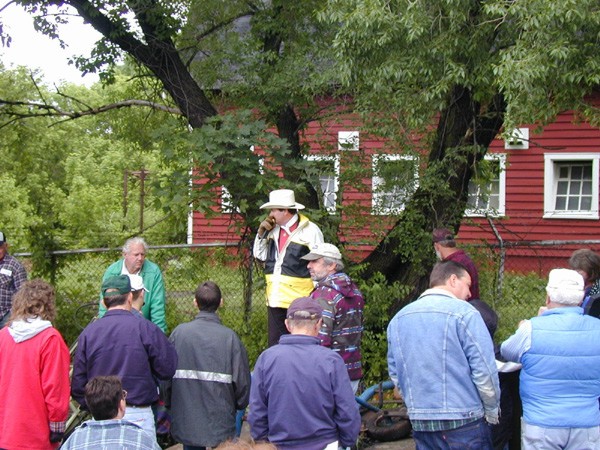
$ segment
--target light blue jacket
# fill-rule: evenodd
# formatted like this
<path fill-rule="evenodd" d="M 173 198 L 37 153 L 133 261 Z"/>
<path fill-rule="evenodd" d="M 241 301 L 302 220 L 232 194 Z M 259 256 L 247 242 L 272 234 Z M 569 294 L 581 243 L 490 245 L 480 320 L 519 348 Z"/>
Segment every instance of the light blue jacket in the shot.
<path fill-rule="evenodd" d="M 541 316 L 532 318 L 531 348 L 520 357 L 523 365 L 520 377 L 520 389 L 523 406 L 523 416 L 526 423 L 549 428 L 582 428 L 595 427 L 600 424 L 600 412 L 598 402 L 600 395 L 600 319 L 583 314 L 582 307 L 562 307 L 548 310 Z"/>
<path fill-rule="evenodd" d="M 493 343 L 482 318 L 478 311 L 467 302 L 456 298 L 443 289 L 429 289 L 423 293 L 419 299 L 403 308 L 389 323 L 387 332 L 388 346 L 388 364 L 390 376 L 403 394 L 411 420 L 460 420 L 485 417 L 490 423 L 497 423 L 500 393 Z"/>

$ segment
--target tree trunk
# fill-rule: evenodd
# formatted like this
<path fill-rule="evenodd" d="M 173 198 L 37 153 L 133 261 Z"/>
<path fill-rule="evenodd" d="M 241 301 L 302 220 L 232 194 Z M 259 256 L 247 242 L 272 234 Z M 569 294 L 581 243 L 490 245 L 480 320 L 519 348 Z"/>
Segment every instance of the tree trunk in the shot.
<path fill-rule="evenodd" d="M 278 135 L 289 143 L 292 155 L 291 161 L 300 160 L 303 158 L 299 132 L 301 125 L 300 121 L 292 106 L 288 104 L 280 107 L 276 122 Z M 282 163 L 282 169 L 285 179 L 293 183 L 302 185 L 301 193 L 297 194 L 297 200 L 311 210 L 320 208 L 318 194 L 313 185 L 307 180 L 306 173 L 302 170 L 298 168 L 296 164 L 286 164 L 284 160 Z"/>
<path fill-rule="evenodd" d="M 405 298 L 396 299 L 390 312 L 394 313 L 407 303 L 415 299 L 428 285 L 429 274 L 434 262 L 431 233 L 434 228 L 443 226 L 458 231 L 465 209 L 469 184 L 475 164 L 483 158 L 490 144 L 501 128 L 505 101 L 498 95 L 491 103 L 485 107 L 473 100 L 471 93 L 467 88 L 457 86 L 450 95 L 447 108 L 440 115 L 435 138 L 430 149 L 428 165 L 420 181 L 420 185 L 392 228 L 363 263 L 369 263 L 365 276 L 367 278 L 378 272 L 382 273 L 389 283 L 397 282 L 411 287 L 410 294 Z M 445 190 L 439 187 L 439 178 L 446 179 Z M 427 180 L 438 180 L 437 185 Z"/>

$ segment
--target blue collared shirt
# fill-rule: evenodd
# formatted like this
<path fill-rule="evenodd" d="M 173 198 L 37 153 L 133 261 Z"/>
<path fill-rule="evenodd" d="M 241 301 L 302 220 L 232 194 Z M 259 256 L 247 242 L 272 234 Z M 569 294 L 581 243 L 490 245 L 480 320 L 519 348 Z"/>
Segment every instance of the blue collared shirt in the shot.
<path fill-rule="evenodd" d="M 137 425 L 122 419 L 100 420 L 90 420 L 85 422 L 73 432 L 73 433 L 63 444 L 60 449 L 71 450 L 116 450 L 120 449 L 135 450 L 159 450 L 160 448 L 155 439 L 149 434 Z"/>

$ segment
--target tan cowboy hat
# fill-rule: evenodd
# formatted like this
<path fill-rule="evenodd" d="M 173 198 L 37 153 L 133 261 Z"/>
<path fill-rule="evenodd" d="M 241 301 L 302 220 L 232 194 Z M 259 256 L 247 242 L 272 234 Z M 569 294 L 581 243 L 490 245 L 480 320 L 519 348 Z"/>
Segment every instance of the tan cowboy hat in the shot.
<path fill-rule="evenodd" d="M 261 206 L 260 209 L 304 209 L 305 206 L 295 201 L 295 196 L 293 191 L 288 189 L 281 189 L 270 192 L 269 197 L 269 201 Z"/>

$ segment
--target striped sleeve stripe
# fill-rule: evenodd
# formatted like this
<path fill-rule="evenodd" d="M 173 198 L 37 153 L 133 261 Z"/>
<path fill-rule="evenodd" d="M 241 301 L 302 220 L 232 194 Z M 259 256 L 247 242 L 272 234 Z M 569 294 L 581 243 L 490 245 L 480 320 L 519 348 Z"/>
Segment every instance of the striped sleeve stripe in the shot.
<path fill-rule="evenodd" d="M 209 381 L 228 384 L 232 384 L 232 375 L 230 374 L 192 370 L 177 370 L 173 378 L 182 379 L 189 379 L 203 381 Z"/>

